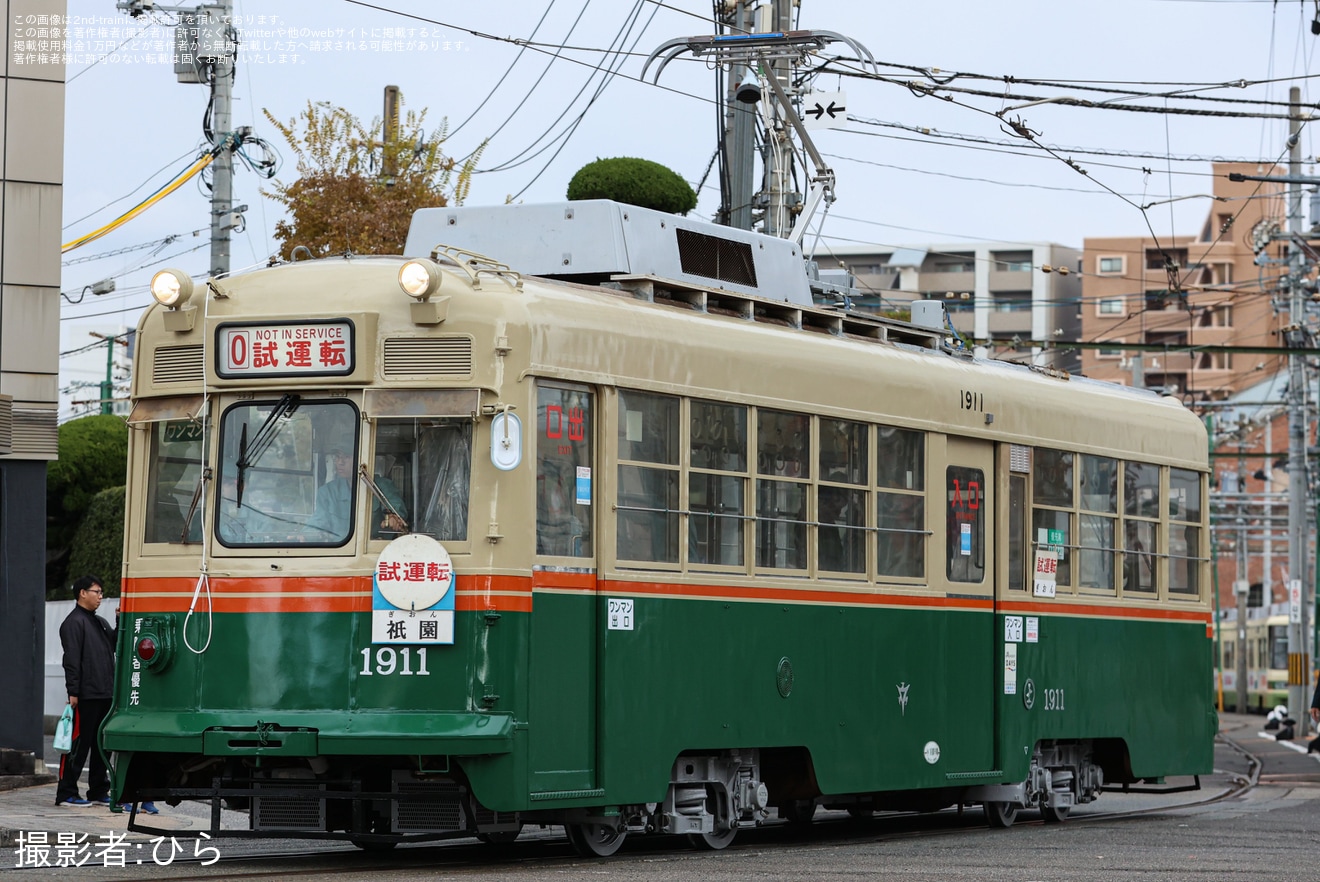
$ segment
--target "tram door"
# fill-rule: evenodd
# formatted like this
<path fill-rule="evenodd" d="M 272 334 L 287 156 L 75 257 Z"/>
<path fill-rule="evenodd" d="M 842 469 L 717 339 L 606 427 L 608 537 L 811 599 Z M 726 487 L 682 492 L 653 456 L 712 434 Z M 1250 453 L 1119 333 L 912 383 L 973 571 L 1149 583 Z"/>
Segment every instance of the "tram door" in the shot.
<path fill-rule="evenodd" d="M 532 793 L 584 791 L 596 788 L 597 720 L 597 669 L 596 612 L 594 439 L 596 432 L 595 395 L 585 386 L 543 383 L 537 388 L 536 463 L 536 544 L 534 561 L 529 676 L 529 782 Z"/>
<path fill-rule="evenodd" d="M 959 600 L 967 602 L 965 609 L 953 614 L 951 621 L 957 623 L 953 650 L 955 666 L 950 670 L 950 693 L 959 709 L 960 733 L 971 736 L 960 740 L 957 751 L 948 758 L 963 771 L 984 771 L 993 768 L 993 720 L 996 665 L 993 605 L 995 562 L 994 447 L 991 443 L 948 437 L 945 473 L 945 567 L 946 589 L 954 609 L 960 609 Z"/>

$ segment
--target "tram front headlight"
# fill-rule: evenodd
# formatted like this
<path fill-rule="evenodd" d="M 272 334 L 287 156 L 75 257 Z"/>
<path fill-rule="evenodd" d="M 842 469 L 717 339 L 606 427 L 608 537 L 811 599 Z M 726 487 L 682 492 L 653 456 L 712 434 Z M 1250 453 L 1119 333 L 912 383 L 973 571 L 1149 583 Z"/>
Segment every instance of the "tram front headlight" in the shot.
<path fill-rule="evenodd" d="M 191 277 L 181 270 L 167 269 L 157 272 L 153 277 L 150 284 L 151 294 L 156 301 L 165 307 L 176 310 L 184 307 L 192 295 L 194 286 Z"/>
<path fill-rule="evenodd" d="M 420 301 L 426 301 L 441 288 L 442 276 L 441 270 L 435 262 L 423 258 L 406 261 L 400 269 L 398 276 L 399 285 L 406 295 Z"/>

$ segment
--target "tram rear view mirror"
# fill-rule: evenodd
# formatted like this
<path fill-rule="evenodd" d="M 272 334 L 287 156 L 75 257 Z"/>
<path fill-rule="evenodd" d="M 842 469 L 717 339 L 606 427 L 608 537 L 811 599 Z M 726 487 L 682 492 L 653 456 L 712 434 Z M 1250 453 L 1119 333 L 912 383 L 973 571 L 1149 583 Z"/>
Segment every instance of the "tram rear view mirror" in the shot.
<path fill-rule="evenodd" d="M 522 452 L 522 429 L 520 419 L 507 409 L 495 415 L 491 423 L 491 459 L 496 468 L 505 471 L 513 470 L 520 464 Z"/>

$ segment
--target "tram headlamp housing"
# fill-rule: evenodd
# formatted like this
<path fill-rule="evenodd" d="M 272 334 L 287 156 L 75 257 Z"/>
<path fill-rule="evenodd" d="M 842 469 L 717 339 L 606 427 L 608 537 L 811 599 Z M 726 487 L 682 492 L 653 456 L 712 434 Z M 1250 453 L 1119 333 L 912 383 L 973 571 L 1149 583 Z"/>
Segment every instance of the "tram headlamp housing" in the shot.
<path fill-rule="evenodd" d="M 150 284 L 151 294 L 156 301 L 167 308 L 178 309 L 183 307 L 191 297 L 193 289 L 193 284 L 190 276 L 180 270 L 167 269 L 157 272 L 153 277 Z"/>
<path fill-rule="evenodd" d="M 405 294 L 419 301 L 426 301 L 441 287 L 442 275 L 438 265 L 428 259 L 420 258 L 406 261 L 400 269 L 398 276 L 399 284 Z"/>
<path fill-rule="evenodd" d="M 187 332 L 192 330 L 195 319 L 195 309 L 187 305 L 194 291 L 194 285 L 190 276 L 181 270 L 166 269 L 158 272 L 153 276 L 150 285 L 150 291 L 154 299 L 168 310 L 164 315 L 164 322 L 167 330 L 178 332 Z"/>
<path fill-rule="evenodd" d="M 432 299 L 433 295 L 440 290 L 443 276 L 439 267 L 434 261 L 424 258 L 417 258 L 406 261 L 401 267 L 398 276 L 398 283 L 403 292 L 415 301 L 411 306 L 412 321 L 417 324 L 433 325 L 444 321 L 447 311 L 448 297 Z"/>

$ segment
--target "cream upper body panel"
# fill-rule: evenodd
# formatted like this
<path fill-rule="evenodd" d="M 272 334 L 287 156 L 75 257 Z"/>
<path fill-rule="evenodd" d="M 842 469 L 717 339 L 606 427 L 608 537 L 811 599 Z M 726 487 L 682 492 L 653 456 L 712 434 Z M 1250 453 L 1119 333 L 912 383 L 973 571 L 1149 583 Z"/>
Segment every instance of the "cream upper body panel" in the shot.
<path fill-rule="evenodd" d="M 514 386 L 533 376 L 646 389 L 897 424 L 1021 444 L 1065 447 L 1093 453 L 1136 457 L 1187 468 L 1206 469 L 1205 431 L 1200 421 L 1177 401 L 1111 384 L 1049 375 L 1018 366 L 884 342 L 846 337 L 635 299 L 626 293 L 513 274 L 483 275 L 477 281 L 453 265 L 443 265 L 441 322 L 416 325 L 396 277 L 403 258 L 334 258 L 283 265 L 225 279 L 195 307 L 200 313 L 189 332 L 165 331 L 162 307 L 151 307 L 141 319 L 134 393 L 140 397 L 200 391 L 203 372 L 207 390 L 273 386 L 272 378 L 227 378 L 217 373 L 219 329 L 238 323 L 267 324 L 349 320 L 354 328 L 354 362 L 351 372 L 278 378 L 280 386 L 437 386 L 437 375 L 420 366 L 414 374 L 387 359 L 390 347 L 425 346 L 442 339 L 470 341 L 470 360 L 438 381 L 490 390 L 494 396 L 518 397 Z"/>

